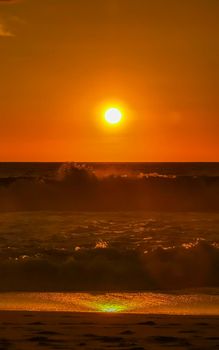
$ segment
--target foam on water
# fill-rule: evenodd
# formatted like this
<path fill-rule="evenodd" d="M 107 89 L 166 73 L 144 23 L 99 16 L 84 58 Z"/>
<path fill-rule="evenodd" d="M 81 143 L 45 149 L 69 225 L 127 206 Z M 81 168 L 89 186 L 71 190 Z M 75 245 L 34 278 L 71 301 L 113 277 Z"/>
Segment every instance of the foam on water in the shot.
<path fill-rule="evenodd" d="M 219 242 L 218 238 L 219 222 L 218 214 L 210 213 L 130 213 L 81 213 L 59 212 L 22 212 L 0 214 L 0 279 L 5 282 L 0 284 L 0 291 L 78 291 L 101 290 L 108 291 L 163 290 L 208 287 L 219 287 Z"/>
<path fill-rule="evenodd" d="M 139 211 L 143 210 L 166 211 L 219 211 L 219 163 L 201 164 L 176 164 L 142 163 L 132 164 L 128 163 L 120 164 L 87 164 L 79 164 L 71 163 L 61 164 L 57 163 L 47 164 L 12 164 L 0 166 L 0 211 L 56 210 L 95 211 L 128 211 L 132 210 Z"/>

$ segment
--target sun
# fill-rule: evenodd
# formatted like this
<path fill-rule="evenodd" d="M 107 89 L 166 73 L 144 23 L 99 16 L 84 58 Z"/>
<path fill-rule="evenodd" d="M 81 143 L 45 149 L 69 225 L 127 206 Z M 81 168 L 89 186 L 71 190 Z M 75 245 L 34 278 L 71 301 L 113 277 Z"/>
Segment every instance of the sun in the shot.
<path fill-rule="evenodd" d="M 105 113 L 105 118 L 106 122 L 108 122 L 110 124 L 116 124 L 120 123 L 120 122 L 122 118 L 122 112 L 117 108 L 112 108 L 108 109 Z"/>

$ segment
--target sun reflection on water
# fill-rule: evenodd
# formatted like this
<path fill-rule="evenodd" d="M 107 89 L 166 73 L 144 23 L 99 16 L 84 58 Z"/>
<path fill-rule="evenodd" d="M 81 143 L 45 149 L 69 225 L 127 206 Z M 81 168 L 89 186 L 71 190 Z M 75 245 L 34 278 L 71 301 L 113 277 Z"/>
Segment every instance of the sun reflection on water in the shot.
<path fill-rule="evenodd" d="M 127 307 L 124 305 L 115 304 L 105 303 L 100 303 L 102 304 L 97 304 L 96 307 L 97 311 L 101 312 L 110 313 L 116 313 L 123 312 L 127 310 Z"/>
<path fill-rule="evenodd" d="M 219 292 L 214 291 L 210 294 L 199 294 L 193 293 L 189 294 L 165 293 L 93 293 L 5 293 L 1 295 L 0 302 L 0 310 L 51 311 L 83 312 L 106 313 L 133 313 L 156 314 L 213 315 L 219 315 Z"/>

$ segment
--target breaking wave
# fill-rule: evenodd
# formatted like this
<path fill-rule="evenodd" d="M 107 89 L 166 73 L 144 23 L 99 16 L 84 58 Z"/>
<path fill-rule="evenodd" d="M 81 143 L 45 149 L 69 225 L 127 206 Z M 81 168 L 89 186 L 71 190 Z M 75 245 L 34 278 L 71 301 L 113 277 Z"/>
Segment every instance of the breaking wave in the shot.
<path fill-rule="evenodd" d="M 81 165 L 69 163 L 61 165 L 55 174 L 47 176 L 27 176 L 8 177 L 0 179 L 0 211 L 46 210 L 74 210 L 78 211 L 83 210 L 89 211 L 146 210 L 161 210 L 200 211 L 205 210 L 210 211 L 219 209 L 219 176 L 209 176 L 203 175 L 197 176 L 169 174 L 160 174 L 156 172 L 148 173 L 141 172 L 137 173 L 128 172 L 124 173 L 124 169 L 94 169 L 86 165 Z"/>
<path fill-rule="evenodd" d="M 204 241 L 198 241 L 194 244 L 189 244 L 167 249 L 157 248 L 147 252 L 136 249 L 119 249 L 111 248 L 106 245 L 96 247 L 92 249 L 77 249 L 69 255 L 64 252 L 47 252 L 47 255 L 26 256 L 22 256 L 15 258 L 1 259 L 0 264 L 0 278 L 2 282 L 0 286 L 0 291 L 126 291 L 155 290 L 167 290 L 203 287 L 219 287 L 219 250 L 217 245 L 208 243 Z"/>

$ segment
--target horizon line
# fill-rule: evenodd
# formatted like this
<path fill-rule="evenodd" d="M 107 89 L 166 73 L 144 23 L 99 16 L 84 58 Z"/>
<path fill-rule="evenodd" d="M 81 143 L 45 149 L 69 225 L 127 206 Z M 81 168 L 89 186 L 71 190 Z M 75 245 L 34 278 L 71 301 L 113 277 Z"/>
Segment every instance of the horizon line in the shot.
<path fill-rule="evenodd" d="M 10 161 L 12 160 L 6 161 L 1 161 L 0 159 L 0 164 L 7 163 L 103 163 L 120 164 L 131 163 L 135 164 L 136 163 L 176 163 L 180 164 L 191 163 L 201 164 L 204 163 L 212 163 L 210 164 L 216 163 L 214 164 L 219 163 L 219 159 L 218 161 L 175 161 L 81 161 L 71 160 L 59 161 L 61 160 L 55 161 L 43 161 L 39 160 L 35 161 Z"/>

